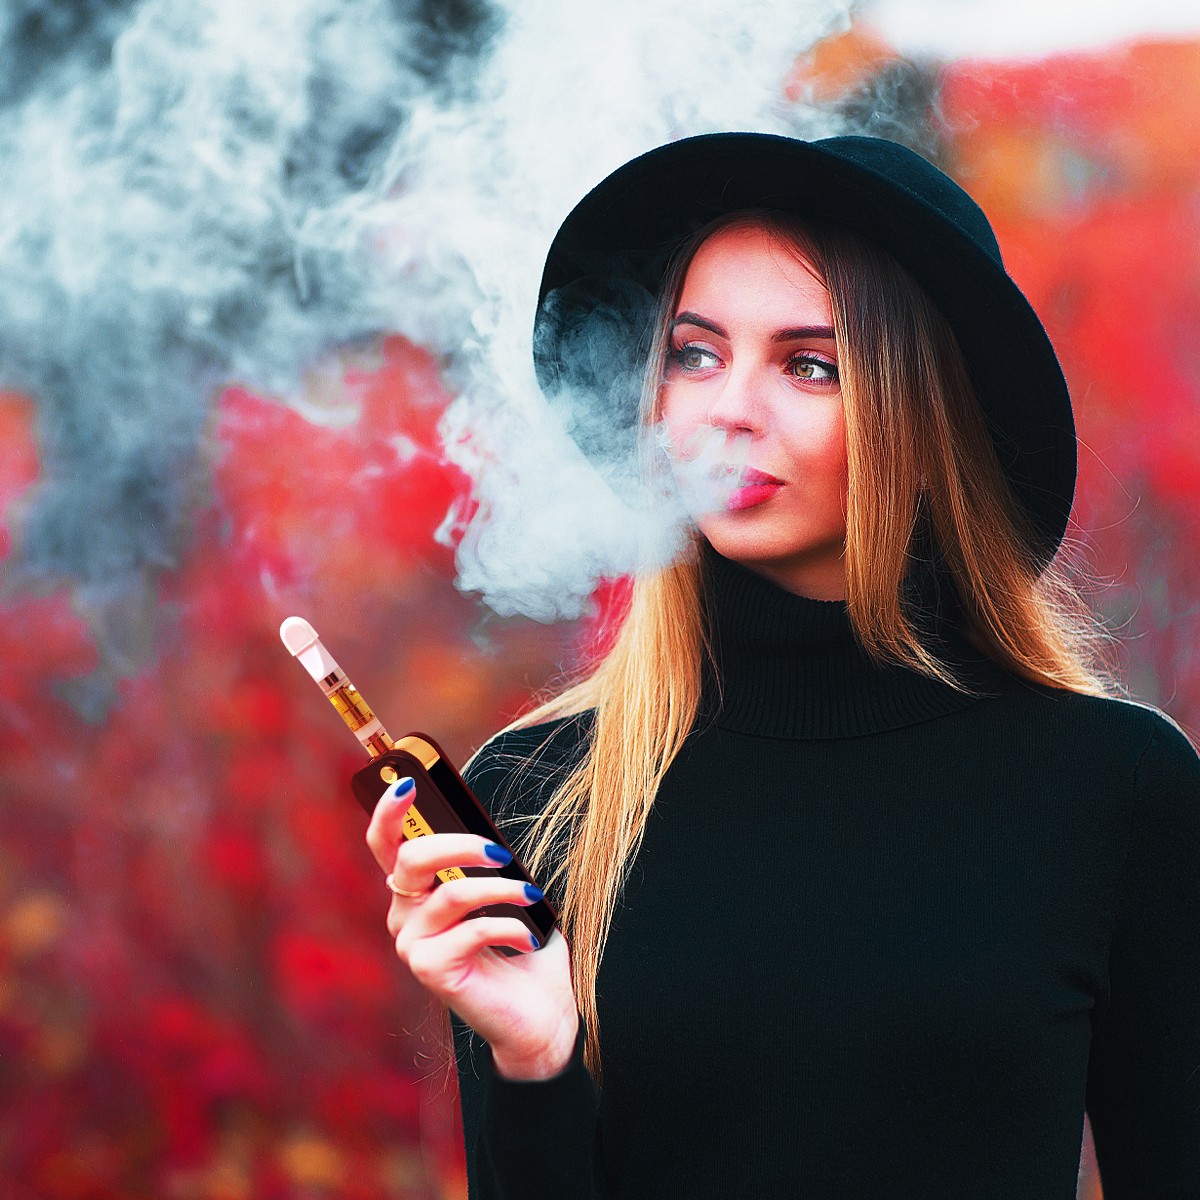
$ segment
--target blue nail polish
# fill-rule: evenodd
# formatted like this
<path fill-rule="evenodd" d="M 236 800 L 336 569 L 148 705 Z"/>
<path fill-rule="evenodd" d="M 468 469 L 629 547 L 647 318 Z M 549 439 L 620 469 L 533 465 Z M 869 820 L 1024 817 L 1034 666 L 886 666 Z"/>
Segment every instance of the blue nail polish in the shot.
<path fill-rule="evenodd" d="M 530 934 L 530 939 L 533 951 L 539 949 L 540 945 L 538 939 L 534 936 Z"/>
<path fill-rule="evenodd" d="M 408 796 L 415 788 L 415 780 L 411 777 L 405 777 L 397 781 L 393 786 L 393 796 L 398 799 L 402 799 Z"/>
<path fill-rule="evenodd" d="M 495 843 L 489 842 L 485 844 L 484 850 L 487 857 L 501 865 L 505 865 L 512 861 L 512 853 L 503 847 Z"/>
<path fill-rule="evenodd" d="M 529 900 L 534 902 L 542 900 L 544 895 L 541 889 L 527 882 L 524 886 L 525 895 Z"/>

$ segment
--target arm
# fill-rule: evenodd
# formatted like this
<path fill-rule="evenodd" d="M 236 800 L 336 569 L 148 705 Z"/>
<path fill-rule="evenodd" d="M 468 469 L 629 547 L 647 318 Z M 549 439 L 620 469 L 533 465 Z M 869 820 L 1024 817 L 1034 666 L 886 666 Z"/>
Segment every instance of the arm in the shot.
<path fill-rule="evenodd" d="M 1185 737 L 1169 723 L 1158 717 L 1135 774 L 1135 801 L 1128 854 L 1119 886 L 1109 958 L 1110 993 L 1108 1006 L 1093 1034 L 1087 1086 L 1087 1105 L 1106 1200 L 1200 1200 L 1200 759 Z"/>
<path fill-rule="evenodd" d="M 596 1172 L 599 1133 L 597 1091 L 583 1060 L 585 1030 L 582 1020 L 555 1053 L 555 1061 L 536 1070 L 498 1068 L 489 1043 L 451 1011 L 463 1123 L 469 1200 L 600 1200 L 605 1194 Z M 549 745 L 531 733 L 526 740 L 521 731 L 483 748 L 463 775 L 479 799 L 503 828 L 507 817 L 524 816 L 544 803 L 548 796 L 537 794 L 554 781 L 554 772 L 535 774 L 544 787 L 525 786 L 519 798 L 512 796 L 513 768 L 544 750 L 550 760 L 574 752 L 575 746 Z M 553 939 L 540 954 L 557 949 Z"/>
<path fill-rule="evenodd" d="M 594 1148 L 598 1134 L 596 1089 L 583 1061 L 584 1027 L 580 1022 L 571 1057 L 562 1072 L 543 1081 L 506 1080 L 496 1072 L 489 1047 L 452 1013 L 464 1134 L 469 1200 L 601 1200 L 604 1194 L 596 1179 Z"/>

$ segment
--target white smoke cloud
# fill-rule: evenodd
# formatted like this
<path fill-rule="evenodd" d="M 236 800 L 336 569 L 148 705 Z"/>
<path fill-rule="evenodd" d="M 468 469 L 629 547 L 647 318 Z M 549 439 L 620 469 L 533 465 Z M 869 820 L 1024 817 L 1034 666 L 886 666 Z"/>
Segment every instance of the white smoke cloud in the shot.
<path fill-rule="evenodd" d="M 1192 0 L 1141 0 L 1136 5 L 1120 0 L 947 0 L 866 0 L 859 11 L 863 19 L 878 28 L 901 53 L 946 58 L 971 57 L 1036 57 L 1058 52 L 1096 48 L 1142 38 L 1194 37 L 1200 34 L 1200 7 Z"/>
<path fill-rule="evenodd" d="M 679 503 L 646 513 L 631 507 L 629 475 L 616 466 L 605 482 L 566 438 L 535 385 L 529 340 L 544 254 L 562 216 L 607 172 L 655 144 L 701 132 L 750 128 L 815 136 L 840 131 L 840 117 L 783 101 L 782 86 L 797 55 L 849 22 L 852 0 L 754 0 L 735 6 L 713 0 L 610 0 L 600 24 L 593 6 L 554 0 L 439 5 L 429 0 L 190 0 L 100 0 L 69 18 L 53 0 L 12 0 L 0 14 L 0 382 L 37 398 L 44 478 L 21 531 L 18 576 L 26 583 L 70 577 L 103 633 L 109 667 L 122 673 L 143 649 L 145 603 L 156 572 L 176 565 L 188 539 L 190 510 L 207 485 L 201 443 L 212 398 L 224 384 L 240 382 L 298 404 L 300 375 L 330 350 L 392 330 L 445 355 L 457 397 L 443 425 L 449 456 L 475 477 L 479 509 L 460 541 L 458 583 L 504 614 L 519 612 L 545 620 L 579 615 L 597 579 L 669 556 L 680 532 Z"/>
<path fill-rule="evenodd" d="M 189 537 L 189 513 L 207 485 L 201 437 L 219 386 L 236 381 L 288 396 L 307 366 L 331 348 L 387 330 L 389 303 L 361 280 L 363 251 L 345 238 L 320 241 L 306 235 L 320 215 L 370 184 L 414 99 L 449 86 L 452 62 L 475 51 L 485 22 L 463 0 L 461 29 L 436 30 L 421 14 L 421 0 L 294 0 L 266 5 L 219 0 L 97 0 L 81 7 L 54 0 L 6 0 L 0 18 L 0 386 L 20 389 L 36 399 L 43 477 L 19 531 L 20 558 L 8 564 L 7 585 L 71 582 L 93 623 L 109 673 L 127 673 L 145 652 L 155 573 L 177 564 Z"/>
<path fill-rule="evenodd" d="M 399 196 L 359 212 L 382 230 L 404 231 L 389 243 L 387 270 L 410 281 L 412 303 L 393 311 L 394 324 L 411 336 L 460 357 L 464 367 L 461 393 L 446 415 L 444 429 L 451 456 L 476 479 L 480 507 L 458 549 L 459 586 L 479 592 L 498 613 L 520 612 L 543 620 L 579 615 L 597 579 L 663 561 L 679 544 L 682 510 L 672 502 L 644 512 L 630 506 L 630 479 L 613 479 L 620 497 L 565 439 L 536 387 L 530 350 L 532 324 L 544 255 L 557 225 L 579 198 L 620 163 L 661 143 L 696 133 L 743 129 L 816 135 L 835 131 L 833 116 L 783 102 L 783 84 L 798 54 L 849 22 L 850 5 L 839 0 L 760 0 L 735 6 L 711 2 L 616 0 L 606 6 L 602 31 L 580 6 L 553 0 L 511 2 L 502 29 L 468 101 L 420 104 L 395 147 L 392 168 L 406 182 Z"/>

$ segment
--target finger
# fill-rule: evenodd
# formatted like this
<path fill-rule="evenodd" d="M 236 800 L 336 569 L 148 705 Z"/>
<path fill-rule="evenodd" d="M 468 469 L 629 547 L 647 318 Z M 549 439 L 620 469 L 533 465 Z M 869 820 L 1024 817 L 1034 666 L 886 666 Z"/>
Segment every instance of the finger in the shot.
<path fill-rule="evenodd" d="M 408 922 L 413 914 L 416 902 L 396 896 L 389 907 L 386 922 L 386 926 L 394 941 Z"/>
<path fill-rule="evenodd" d="M 425 900 L 419 904 L 410 902 L 402 914 L 403 924 L 397 924 L 396 933 L 402 932 L 406 943 L 422 937 L 436 936 L 464 919 L 471 913 L 489 904 L 506 903 L 527 906 L 542 900 L 542 892 L 534 885 L 502 878 L 467 878 L 448 882 L 439 887 Z"/>
<path fill-rule="evenodd" d="M 433 886 L 437 872 L 452 867 L 470 866 L 501 867 L 511 861 L 512 855 L 505 848 L 478 835 L 446 833 L 411 838 L 394 848 L 392 861 L 384 867 L 390 871 L 396 887 L 409 892 L 424 892 Z"/>
<path fill-rule="evenodd" d="M 481 950 L 491 946 L 503 946 L 532 953 L 536 939 L 517 918 L 478 917 L 459 923 L 440 935 L 418 939 L 397 952 L 417 981 L 423 986 L 444 998 L 452 997 L 459 989 L 468 972 L 471 961 Z"/>
<path fill-rule="evenodd" d="M 403 839 L 403 818 L 415 797 L 415 780 L 411 777 L 405 777 L 398 780 L 387 788 L 374 809 L 366 834 L 366 841 L 381 868 L 388 871 L 395 856 L 396 848 Z"/>

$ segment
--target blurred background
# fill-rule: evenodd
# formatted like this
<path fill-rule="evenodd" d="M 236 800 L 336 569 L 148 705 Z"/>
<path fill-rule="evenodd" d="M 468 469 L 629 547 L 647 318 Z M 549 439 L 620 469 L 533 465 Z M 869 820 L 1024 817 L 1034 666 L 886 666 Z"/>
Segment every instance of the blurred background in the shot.
<path fill-rule="evenodd" d="M 8 0 L 0 17 L 0 1036 L 0 1192 L 14 1200 L 245 1200 L 257 1198 L 460 1200 L 466 1193 L 454 1085 L 441 1075 L 423 997 L 394 959 L 384 925 L 387 897 L 346 784 L 361 751 L 276 635 L 284 616 L 307 616 L 393 733 L 427 730 L 460 762 L 550 680 L 603 647 L 619 614 L 629 556 L 620 511 L 585 481 L 533 389 L 527 342 L 544 249 L 567 208 L 618 162 L 670 138 L 721 128 L 891 135 L 939 162 L 975 195 L 993 220 L 1009 268 L 1048 325 L 1071 383 L 1082 445 L 1073 541 L 1104 588 L 1094 600 L 1123 638 L 1123 666 L 1135 696 L 1168 709 L 1194 738 L 1200 728 L 1200 18 L 1181 6 L 925 0 L 649 3 L 590 5 L 534 0 L 194 0 Z M 1088 1139 L 1081 1162 L 1079 1196 L 1100 1196 Z"/>

